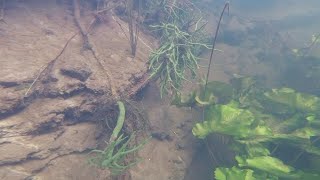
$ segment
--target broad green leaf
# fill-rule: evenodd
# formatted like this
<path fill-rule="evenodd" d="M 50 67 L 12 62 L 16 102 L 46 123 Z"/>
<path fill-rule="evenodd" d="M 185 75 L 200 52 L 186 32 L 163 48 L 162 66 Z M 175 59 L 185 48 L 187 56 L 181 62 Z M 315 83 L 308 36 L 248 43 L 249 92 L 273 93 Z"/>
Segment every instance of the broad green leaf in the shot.
<path fill-rule="evenodd" d="M 258 169 L 264 172 L 275 175 L 280 177 L 289 178 L 299 178 L 299 175 L 295 173 L 295 169 L 292 167 L 286 165 L 280 160 L 276 158 L 269 156 L 259 156 L 251 158 L 246 159 L 236 155 L 236 159 L 238 162 L 239 167 L 246 167 Z"/>
<path fill-rule="evenodd" d="M 250 127 L 254 120 L 253 115 L 249 111 L 241 109 L 234 108 L 226 105 L 220 105 L 214 106 L 212 105 L 206 109 L 205 116 L 205 121 L 202 123 L 197 123 L 192 131 L 194 135 L 200 138 L 203 138 L 209 134 L 214 132 L 219 133 L 230 135 L 234 135 L 242 137 L 245 137 L 249 135 Z"/>
<path fill-rule="evenodd" d="M 254 123 L 255 119 L 253 115 L 250 111 L 243 109 L 236 108 L 234 103 L 231 103 L 227 105 L 212 105 L 207 108 L 205 112 L 205 121 L 201 123 L 197 123 L 192 131 L 195 136 L 199 138 L 205 138 L 209 134 L 214 132 L 217 133 L 234 136 L 239 138 L 243 138 L 251 136 L 260 135 L 271 135 L 271 130 L 267 127 Z"/>
<path fill-rule="evenodd" d="M 288 88 L 283 88 L 279 89 L 274 89 L 271 91 L 264 94 L 267 99 L 272 102 L 273 102 L 273 105 L 279 107 L 279 105 L 283 105 L 285 107 L 294 109 L 299 111 L 308 112 L 316 112 L 320 110 L 320 99 L 317 97 L 312 95 L 300 93 L 295 91 L 295 90 Z"/>
<path fill-rule="evenodd" d="M 215 179 L 218 180 L 259 180 L 255 178 L 253 176 L 253 170 L 247 169 L 240 169 L 236 167 L 231 167 L 233 168 L 217 168 L 214 173 L 215 175 Z"/>
<path fill-rule="evenodd" d="M 264 146 L 261 144 L 247 144 L 246 146 L 246 150 L 248 153 L 249 157 L 262 156 L 266 156 L 270 155 L 270 151 Z"/>
<path fill-rule="evenodd" d="M 295 165 L 289 166 L 283 163 L 280 156 L 276 156 L 285 152 L 271 154 L 278 157 L 272 157 L 270 152 L 275 146 L 279 144 L 290 153 L 297 152 L 306 153 L 313 157 L 320 157 L 320 149 L 317 142 L 320 136 L 320 98 L 312 95 L 301 93 L 289 88 L 274 89 L 270 91 L 264 91 L 255 88 L 255 83 L 249 78 L 241 78 L 233 82 L 237 86 L 234 90 L 235 93 L 232 100 L 227 104 L 208 104 L 205 109 L 204 117 L 204 121 L 196 124 L 192 130 L 193 134 L 199 138 L 204 138 L 211 133 L 217 133 L 229 136 L 234 140 L 231 145 L 234 151 L 237 155 L 236 158 L 239 167 L 227 168 L 217 168 L 215 172 L 215 176 L 217 180 L 221 180 L 246 179 L 248 174 L 250 178 L 267 180 L 288 179 L 294 179 L 313 180 L 320 179 L 315 167 L 311 165 L 305 169 L 307 172 L 294 169 Z M 276 152 L 283 151 L 283 148 L 278 148 Z"/>
<path fill-rule="evenodd" d="M 292 135 L 296 135 L 295 136 L 307 139 L 309 139 L 314 136 L 320 136 L 320 129 L 318 128 L 308 127 L 304 127 L 302 128 L 301 128 L 292 133 Z"/>

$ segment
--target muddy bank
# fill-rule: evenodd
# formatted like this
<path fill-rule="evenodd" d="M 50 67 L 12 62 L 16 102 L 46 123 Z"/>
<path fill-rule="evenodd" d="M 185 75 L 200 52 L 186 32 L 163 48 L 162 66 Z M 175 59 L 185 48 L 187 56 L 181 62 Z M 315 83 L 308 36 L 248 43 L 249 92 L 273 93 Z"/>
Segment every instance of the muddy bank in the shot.
<path fill-rule="evenodd" d="M 0 138 L 0 179 L 103 179 L 107 178 L 107 172 L 87 166 L 87 153 L 106 139 L 100 138 L 111 132 L 102 127 L 99 122 L 111 117 L 108 111 L 115 110 L 114 103 L 119 97 L 125 97 L 129 89 L 133 89 L 146 72 L 146 63 L 150 50 L 142 45 L 138 50 L 135 58 L 131 58 L 129 42 L 119 24 L 126 28 L 126 24 L 110 12 L 105 22 L 96 24 L 87 35 L 90 40 L 91 48 L 86 48 L 74 18 L 73 7 L 68 1 L 33 1 L 6 1 L 4 23 L 0 23 Z M 85 27 L 88 27 L 94 18 L 92 11 L 85 8 L 81 9 L 81 21 Z M 141 40 L 150 45 L 149 37 L 141 36 Z"/>

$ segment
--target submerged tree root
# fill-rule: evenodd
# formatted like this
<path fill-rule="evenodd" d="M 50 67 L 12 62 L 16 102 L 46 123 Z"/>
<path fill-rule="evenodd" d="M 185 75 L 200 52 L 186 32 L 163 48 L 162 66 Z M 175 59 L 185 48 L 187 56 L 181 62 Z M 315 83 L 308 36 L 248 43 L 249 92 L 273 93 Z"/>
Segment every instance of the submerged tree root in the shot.
<path fill-rule="evenodd" d="M 80 31 L 81 34 L 84 42 L 83 42 L 84 44 L 83 45 L 84 49 L 90 50 L 93 56 L 96 60 L 101 68 L 102 68 L 103 72 L 106 76 L 109 82 L 110 89 L 111 91 L 111 95 L 117 97 L 117 95 L 113 85 L 113 81 L 112 77 L 109 72 L 110 72 L 101 62 L 101 61 L 98 57 L 97 51 L 95 51 L 95 49 L 88 36 L 89 31 L 85 30 L 81 22 L 79 0 L 73 0 L 73 5 L 75 22 Z M 96 17 L 90 24 L 88 29 L 90 30 L 92 26 L 96 21 Z"/>
<path fill-rule="evenodd" d="M 54 65 L 57 60 L 63 53 L 72 39 L 77 35 L 77 33 L 75 34 L 70 38 L 68 40 L 58 55 L 52 60 L 48 63 L 44 69 L 40 70 L 39 74 L 38 75 L 31 84 L 27 91 L 26 90 L 25 97 L 27 97 L 30 91 L 35 84 L 42 75 L 47 75 L 51 72 L 53 67 L 54 67 Z"/>

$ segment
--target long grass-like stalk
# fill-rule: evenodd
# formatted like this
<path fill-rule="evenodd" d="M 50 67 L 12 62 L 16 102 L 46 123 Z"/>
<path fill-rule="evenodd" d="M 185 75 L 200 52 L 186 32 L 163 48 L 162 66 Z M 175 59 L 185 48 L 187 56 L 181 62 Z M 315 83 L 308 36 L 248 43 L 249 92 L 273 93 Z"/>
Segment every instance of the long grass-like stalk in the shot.
<path fill-rule="evenodd" d="M 226 9 L 228 10 L 228 14 L 229 12 L 229 2 L 226 2 L 222 12 L 219 19 L 215 34 L 214 38 L 211 52 L 210 56 L 208 69 L 207 72 L 205 84 L 204 97 L 206 97 L 207 88 L 208 80 L 210 72 L 213 56 L 213 53 L 215 49 L 216 39 L 217 41 L 218 31 L 219 31 L 222 18 Z"/>

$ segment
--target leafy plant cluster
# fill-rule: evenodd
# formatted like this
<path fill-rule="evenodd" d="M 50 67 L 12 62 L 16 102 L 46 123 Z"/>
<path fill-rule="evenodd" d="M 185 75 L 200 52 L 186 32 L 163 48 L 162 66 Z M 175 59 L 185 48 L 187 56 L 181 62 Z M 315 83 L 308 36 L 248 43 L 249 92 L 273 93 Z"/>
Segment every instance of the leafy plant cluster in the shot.
<path fill-rule="evenodd" d="M 91 153 L 95 153 L 97 155 L 89 159 L 89 163 L 100 168 L 104 169 L 106 168 L 110 170 L 112 176 L 117 176 L 129 168 L 133 166 L 140 161 L 135 160 L 131 162 L 125 162 L 128 155 L 133 153 L 139 150 L 145 145 L 147 141 L 145 141 L 134 147 L 130 147 L 129 144 L 133 138 L 134 139 L 135 135 L 133 134 L 129 137 L 124 136 L 123 134 L 119 134 L 123 126 L 125 118 L 125 107 L 123 103 L 119 101 L 118 104 L 120 112 L 118 118 L 116 127 L 114 129 L 106 148 L 103 150 L 92 150 Z"/>
<path fill-rule="evenodd" d="M 199 60 L 198 55 L 203 48 L 211 49 L 204 40 L 205 36 L 203 31 L 205 24 L 200 16 L 201 12 L 195 12 L 195 8 L 191 5 L 187 5 L 176 1 L 161 1 L 162 9 L 158 11 L 164 14 L 162 20 L 159 24 L 155 23 L 150 25 L 159 37 L 160 43 L 160 47 L 151 54 L 149 61 L 149 69 L 151 72 L 151 77 L 156 78 L 160 78 L 160 85 L 161 95 L 169 93 L 175 94 L 180 91 L 184 81 L 188 81 L 188 75 L 190 74 L 192 78 L 196 77 L 199 66 L 198 63 Z"/>
<path fill-rule="evenodd" d="M 236 164 L 232 167 L 219 167 L 215 169 L 214 175 L 217 180 L 259 180 L 264 179 L 268 180 L 287 179 L 291 179 L 316 180 L 320 179 L 320 145 L 319 141 L 320 137 L 320 98 L 309 94 L 301 93 L 289 88 L 269 89 L 260 88 L 254 79 L 249 77 L 240 77 L 232 80 L 230 84 L 219 82 L 211 82 L 208 84 L 206 97 L 204 97 L 204 86 L 198 92 L 194 92 L 188 97 L 177 96 L 172 103 L 179 106 L 200 106 L 204 108 L 204 121 L 196 124 L 191 132 L 198 138 L 203 139 L 211 133 L 217 133 L 233 138 L 230 145 L 236 154 L 235 158 Z"/>

